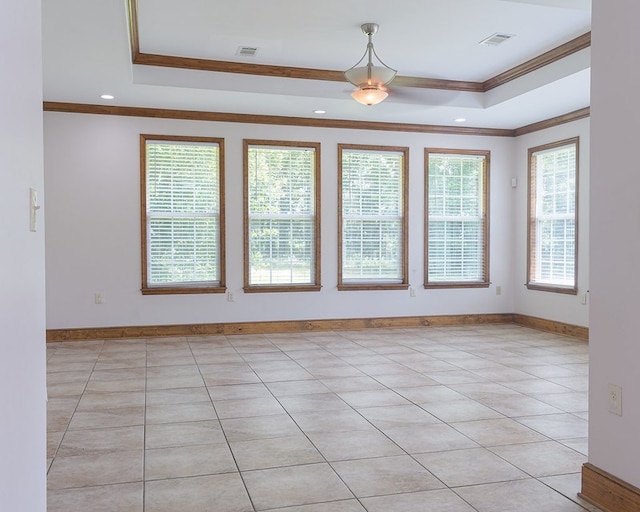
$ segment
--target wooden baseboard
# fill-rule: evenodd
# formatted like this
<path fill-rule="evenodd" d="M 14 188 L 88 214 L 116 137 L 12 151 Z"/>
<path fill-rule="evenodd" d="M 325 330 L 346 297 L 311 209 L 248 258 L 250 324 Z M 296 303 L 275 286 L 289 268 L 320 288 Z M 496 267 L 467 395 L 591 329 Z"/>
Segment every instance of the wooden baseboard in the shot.
<path fill-rule="evenodd" d="M 472 314 L 470 315 L 454 315 L 343 319 L 253 322 L 169 325 L 55 329 L 48 329 L 46 335 L 47 342 L 71 341 L 78 340 L 136 338 L 174 336 L 253 334 L 264 333 L 286 333 L 343 330 L 356 330 L 372 328 L 405 328 L 514 323 L 513 314 Z"/>
<path fill-rule="evenodd" d="M 134 326 L 60 329 L 48 329 L 46 335 L 47 342 L 74 341 L 80 340 L 137 338 L 174 336 L 225 335 L 272 333 L 321 332 L 326 331 L 355 330 L 374 328 L 397 328 L 438 327 L 463 325 L 503 324 L 512 323 L 536 329 L 574 337 L 579 339 L 588 340 L 588 328 L 524 315 L 504 313 L 506 314 L 481 314 L 371 318 L 252 322 Z"/>
<path fill-rule="evenodd" d="M 514 323 L 539 330 L 570 336 L 583 340 L 589 340 L 589 328 L 540 318 L 526 315 L 517 314 L 513 314 Z"/>
<path fill-rule="evenodd" d="M 636 512 L 640 511 L 640 489 L 632 485 L 627 483 L 589 463 L 584 463 L 582 470 L 582 489 L 579 496 L 599 508 L 606 512 Z"/>

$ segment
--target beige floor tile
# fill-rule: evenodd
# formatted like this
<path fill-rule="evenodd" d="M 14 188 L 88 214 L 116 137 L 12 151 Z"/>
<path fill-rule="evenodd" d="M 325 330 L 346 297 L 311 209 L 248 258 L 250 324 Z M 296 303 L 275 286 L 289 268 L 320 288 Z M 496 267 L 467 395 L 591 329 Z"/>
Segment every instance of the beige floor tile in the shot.
<path fill-rule="evenodd" d="M 187 388 L 147 390 L 146 395 L 146 403 L 147 407 L 151 406 L 177 404 L 203 402 L 211 401 L 206 388 L 202 385 L 197 387 Z"/>
<path fill-rule="evenodd" d="M 310 394 L 325 393 L 329 391 L 329 388 L 323 383 L 317 380 L 305 380 L 301 381 L 271 382 L 267 384 L 267 387 L 274 397 L 280 397 L 301 395 Z"/>
<path fill-rule="evenodd" d="M 447 402 L 420 404 L 429 413 L 440 420 L 448 423 L 453 422 L 487 419 L 505 418 L 502 414 L 488 407 L 473 400 L 464 398 L 463 399 Z"/>
<path fill-rule="evenodd" d="M 507 482 L 457 488 L 455 492 L 471 505 L 479 512 L 538 512 L 542 511 L 565 512 L 584 512 L 583 508 L 537 480 L 530 479 Z"/>
<path fill-rule="evenodd" d="M 496 419 L 480 420 L 456 423 L 451 424 L 451 426 L 474 441 L 483 446 L 494 446 L 507 445 L 519 443 L 527 443 L 539 441 L 547 441 L 546 437 L 536 432 L 512 419 L 504 418 L 506 419 Z"/>
<path fill-rule="evenodd" d="M 387 456 L 404 454 L 403 450 L 401 449 L 387 437 L 372 427 L 368 430 L 337 432 L 331 432 L 309 433 L 309 437 L 314 444 L 326 459 L 331 462 L 337 461 Z"/>
<path fill-rule="evenodd" d="M 397 392 L 407 399 L 417 404 L 450 402 L 456 400 L 460 400 L 465 399 L 465 396 L 445 386 L 439 385 L 428 385 L 430 386 L 414 387 L 407 387 L 395 389 Z"/>
<path fill-rule="evenodd" d="M 588 457 L 588 437 L 572 439 L 564 439 L 559 441 L 564 445 Z"/>
<path fill-rule="evenodd" d="M 47 431 L 47 458 L 53 458 L 58 450 L 59 447 L 65 432 L 63 431 Z"/>
<path fill-rule="evenodd" d="M 49 397 L 49 401 L 47 403 L 47 430 L 53 432 L 64 432 L 67 428 L 79 401 L 79 397 Z"/>
<path fill-rule="evenodd" d="M 218 372 L 214 374 L 203 374 L 204 379 L 206 386 L 210 387 L 213 386 L 235 384 L 260 383 L 261 381 L 257 375 L 251 370 L 240 371 L 240 372 L 231 370 L 224 372 Z"/>
<path fill-rule="evenodd" d="M 438 382 L 420 373 L 410 370 L 397 374 L 376 376 L 376 380 L 387 387 L 394 388 L 421 387 L 431 385 L 438 385 Z"/>
<path fill-rule="evenodd" d="M 259 383 L 255 383 L 253 384 L 246 384 L 219 386 L 212 386 L 208 388 L 208 392 L 213 400 L 236 400 L 241 399 L 264 398 L 272 399 L 272 395 L 270 390 L 265 384 Z"/>
<path fill-rule="evenodd" d="M 53 490 L 48 490 L 47 508 L 48 512 L 127 512 L 143 512 L 143 483 L 134 483 L 120 484 L 78 488 Z"/>
<path fill-rule="evenodd" d="M 110 427 L 135 426 L 144 424 L 144 406 L 136 406 L 134 407 L 117 407 L 92 411 L 77 411 L 73 416 L 69 425 L 69 430 L 90 429 L 96 429 Z"/>
<path fill-rule="evenodd" d="M 433 423 L 435 424 L 415 425 L 404 427 L 399 427 L 385 428 L 383 432 L 408 453 L 412 454 L 433 452 L 478 447 L 477 443 L 459 432 L 447 424 L 441 423 Z"/>
<path fill-rule="evenodd" d="M 163 448 L 194 445 L 203 445 L 221 443 L 227 443 L 219 421 L 217 420 L 210 420 L 208 421 L 181 422 L 173 423 L 151 424 L 146 426 L 145 431 L 145 449 Z"/>
<path fill-rule="evenodd" d="M 548 476 L 580 472 L 582 466 L 587 460 L 586 456 L 554 441 L 536 443 L 518 444 L 494 447 L 490 450 L 512 464 L 534 477 Z"/>
<path fill-rule="evenodd" d="M 385 457 L 336 462 L 331 465 L 341 478 L 358 498 L 429 490 L 443 488 L 444 484 L 423 467 L 410 457 L 406 455 Z"/>
<path fill-rule="evenodd" d="M 422 425 L 427 424 L 440 423 L 440 420 L 427 412 L 422 408 L 416 405 L 401 405 L 381 407 L 358 408 L 358 412 L 379 429 L 386 431 L 386 429 L 397 427 L 406 427 L 414 425 Z"/>
<path fill-rule="evenodd" d="M 344 377 L 361 377 L 366 375 L 359 370 L 347 364 L 328 364 L 332 360 L 327 359 L 327 366 L 316 366 L 322 362 L 314 361 L 311 366 L 305 366 L 304 362 L 300 362 L 311 374 L 320 379 Z"/>
<path fill-rule="evenodd" d="M 128 379 L 116 380 L 117 379 L 111 380 L 93 377 L 99 372 L 94 372 L 86 385 L 86 391 L 95 392 L 110 392 L 133 391 L 144 391 L 146 386 L 144 377 L 140 377 Z M 121 371 L 126 371 L 124 370 L 105 370 L 100 372 L 101 373 Z M 127 371 L 138 370 L 138 368 L 135 368 Z"/>
<path fill-rule="evenodd" d="M 490 398 L 479 400 L 484 404 L 492 408 L 508 417 L 514 417 L 540 415 L 559 413 L 564 412 L 559 409 L 528 396 L 522 395 L 508 396 Z"/>
<path fill-rule="evenodd" d="M 315 432 L 338 432 L 362 430 L 368 430 L 372 428 L 370 423 L 354 410 L 349 408 L 342 410 L 308 412 L 295 412 L 291 415 L 301 430 L 310 435 Z"/>
<path fill-rule="evenodd" d="M 218 419 L 217 418 L 213 405 L 210 401 L 208 402 L 180 403 L 176 404 L 150 405 L 146 406 L 146 425 L 153 424 L 179 422 L 198 421 Z"/>
<path fill-rule="evenodd" d="M 134 426 L 132 427 L 127 427 L 100 429 L 74 430 L 67 431 L 58 450 L 57 457 L 64 457 L 84 455 L 91 455 L 121 451 L 144 450 L 144 426 Z"/>
<path fill-rule="evenodd" d="M 437 490 L 425 491 L 368 498 L 361 499 L 368 512 L 475 512 L 475 510 L 452 491 L 447 489 L 439 489 Z"/>
<path fill-rule="evenodd" d="M 55 457 L 48 475 L 48 489 L 58 489 L 82 487 L 120 483 L 137 482 L 142 480 L 143 450 L 105 453 L 68 457 Z"/>
<path fill-rule="evenodd" d="M 577 493 L 581 492 L 582 484 L 582 477 L 581 473 L 574 473 L 570 474 L 539 478 L 539 480 L 562 494 L 571 500 L 579 504 L 590 512 L 601 512 L 600 509 L 592 505 L 585 500 L 579 497 Z"/>
<path fill-rule="evenodd" d="M 279 402 L 271 396 L 267 397 L 231 400 L 214 400 L 214 405 L 219 418 L 224 419 L 250 417 L 280 414 L 285 412 Z"/>
<path fill-rule="evenodd" d="M 560 440 L 576 438 L 585 438 L 588 434 L 588 422 L 571 414 L 553 414 L 527 417 L 517 418 L 517 421 L 542 434 L 548 437 L 556 440 Z"/>
<path fill-rule="evenodd" d="M 226 473 L 237 471 L 236 465 L 227 444 L 221 443 L 210 445 L 180 446 L 167 448 L 147 449 L 145 453 L 145 470 L 144 475 L 145 481 Z"/>
<path fill-rule="evenodd" d="M 542 379 L 532 379 L 530 375 L 529 378 L 525 380 L 502 382 L 503 385 L 518 392 L 535 397 L 549 395 L 559 393 L 566 393 L 570 391 L 568 388 L 552 382 Z"/>
<path fill-rule="evenodd" d="M 144 407 L 145 403 L 145 395 L 144 391 L 125 391 L 123 392 L 87 392 L 83 394 L 78 404 L 77 411 L 94 411 L 119 407 Z"/>
<path fill-rule="evenodd" d="M 394 405 L 409 405 L 410 402 L 402 396 L 395 392 L 389 389 L 384 389 L 382 390 L 372 390 L 345 392 L 337 394 L 339 397 L 352 407 L 356 408 L 365 407 L 387 406 Z"/>
<path fill-rule="evenodd" d="M 354 496 L 327 463 L 307 465 L 242 472 L 243 478 L 256 510 L 261 510 L 347 499 Z"/>
<path fill-rule="evenodd" d="M 220 420 L 226 437 L 229 442 L 259 439 L 265 439 L 298 435 L 302 432 L 289 415 L 283 414 L 278 415 L 254 417 L 249 420 L 245 418 L 227 419 Z"/>
<path fill-rule="evenodd" d="M 439 479 L 449 487 L 455 487 L 529 478 L 526 474 L 485 448 L 466 449 L 415 455 L 414 458 Z"/>
<path fill-rule="evenodd" d="M 317 411 L 327 411 L 346 410 L 351 408 L 342 399 L 333 393 L 320 393 L 318 394 L 312 394 L 293 396 L 282 397 L 278 400 L 289 413 Z"/>
<path fill-rule="evenodd" d="M 303 435 L 246 441 L 231 442 L 230 446 L 238 466 L 241 471 L 264 469 L 313 463 L 324 462 L 324 459 L 313 444 Z"/>
<path fill-rule="evenodd" d="M 534 394 L 533 397 L 543 402 L 553 406 L 563 411 L 570 413 L 588 411 L 588 392 L 570 392 L 568 393 L 546 394 Z"/>
<path fill-rule="evenodd" d="M 353 499 L 351 500 L 344 500 L 307 505 L 288 507 L 283 508 L 271 509 L 270 512 L 367 512 L 357 500 Z"/>
<path fill-rule="evenodd" d="M 253 508 L 241 479 L 238 473 L 223 474 L 165 480 L 158 480 L 145 483 L 144 512 L 210 511 L 221 512 L 253 512 Z"/>

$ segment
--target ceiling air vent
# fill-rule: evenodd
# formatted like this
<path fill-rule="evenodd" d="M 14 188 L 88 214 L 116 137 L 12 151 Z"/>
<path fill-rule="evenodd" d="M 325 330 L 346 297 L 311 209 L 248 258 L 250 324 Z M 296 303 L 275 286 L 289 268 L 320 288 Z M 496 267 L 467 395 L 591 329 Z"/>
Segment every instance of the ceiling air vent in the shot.
<path fill-rule="evenodd" d="M 514 37 L 515 36 L 511 34 L 501 33 L 496 33 L 492 35 L 479 42 L 480 45 L 487 46 L 497 46 Z"/>
<path fill-rule="evenodd" d="M 246 46 L 239 46 L 237 49 L 236 54 L 237 56 L 248 57 L 254 57 L 258 51 L 258 47 Z"/>

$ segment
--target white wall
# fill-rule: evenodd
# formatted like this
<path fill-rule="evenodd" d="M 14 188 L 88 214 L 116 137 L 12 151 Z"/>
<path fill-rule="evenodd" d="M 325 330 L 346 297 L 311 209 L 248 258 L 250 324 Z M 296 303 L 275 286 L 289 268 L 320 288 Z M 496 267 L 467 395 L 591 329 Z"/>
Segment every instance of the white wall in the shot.
<path fill-rule="evenodd" d="M 205 323 L 247 321 L 350 318 L 478 313 L 512 313 L 512 200 L 513 138 L 419 134 L 137 118 L 46 112 L 45 117 L 45 179 L 47 194 L 47 328 L 66 328 Z M 236 298 L 232 304 L 222 294 L 141 296 L 139 133 L 212 136 L 225 138 L 226 164 L 227 286 Z M 322 292 L 243 294 L 242 235 L 242 138 L 314 141 L 322 143 Z M 337 291 L 337 143 L 350 143 L 410 146 L 409 276 L 418 296 L 412 299 L 408 291 Z M 491 280 L 494 284 L 489 289 L 423 290 L 424 147 L 490 149 Z M 94 304 L 94 292 L 103 293 L 105 304 Z M 503 293 L 497 297 L 494 286 L 501 285 Z"/>
<path fill-rule="evenodd" d="M 640 69 L 636 64 L 640 43 L 636 24 L 640 18 L 640 4 L 635 0 L 618 0 L 614 2 L 593 2 L 592 61 L 591 158 L 593 170 L 591 182 L 591 303 L 590 348 L 591 357 L 590 384 L 589 457 L 591 463 L 640 488 L 638 465 L 640 458 L 640 370 L 640 340 L 638 317 L 640 309 L 640 171 L 635 153 L 638 148 L 640 105 L 638 94 L 640 87 Z M 622 417 L 612 414 L 607 411 L 607 386 L 610 382 L 622 386 Z"/>
<path fill-rule="evenodd" d="M 36 188 L 43 199 L 42 128 L 42 95 L 40 13 L 40 1 L 36 0 L 4 3 L 0 20 L 0 74 L 0 244 L 0 511 L 35 512 L 46 510 L 46 415 L 44 279 L 44 236 L 43 223 L 35 234 L 29 230 L 29 188 Z"/>
<path fill-rule="evenodd" d="M 582 326 L 589 327 L 589 223 L 590 141 L 589 118 L 517 137 L 516 143 L 516 162 L 514 175 L 517 179 L 517 187 L 515 199 L 514 252 L 514 312 L 526 315 Z M 579 136 L 578 175 L 578 295 L 573 295 L 527 289 L 525 285 L 527 274 L 527 225 L 528 213 L 527 209 L 528 185 L 528 152 L 530 148 L 567 139 Z M 581 299 L 587 293 L 587 305 L 582 304 Z"/>

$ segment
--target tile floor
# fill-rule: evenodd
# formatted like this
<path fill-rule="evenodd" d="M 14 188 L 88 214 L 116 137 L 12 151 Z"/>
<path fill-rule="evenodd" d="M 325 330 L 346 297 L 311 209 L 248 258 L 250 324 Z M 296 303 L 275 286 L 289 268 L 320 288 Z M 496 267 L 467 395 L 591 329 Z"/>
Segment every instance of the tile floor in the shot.
<path fill-rule="evenodd" d="M 588 347 L 585 342 L 513 325 L 492 325 L 467 327 L 378 330 L 296 334 L 213 336 L 57 343 L 48 345 L 48 512 L 165 512 L 247 512 L 252 511 L 307 512 L 533 512 L 597 511 L 578 497 L 581 466 L 587 459 L 587 403 Z"/>

